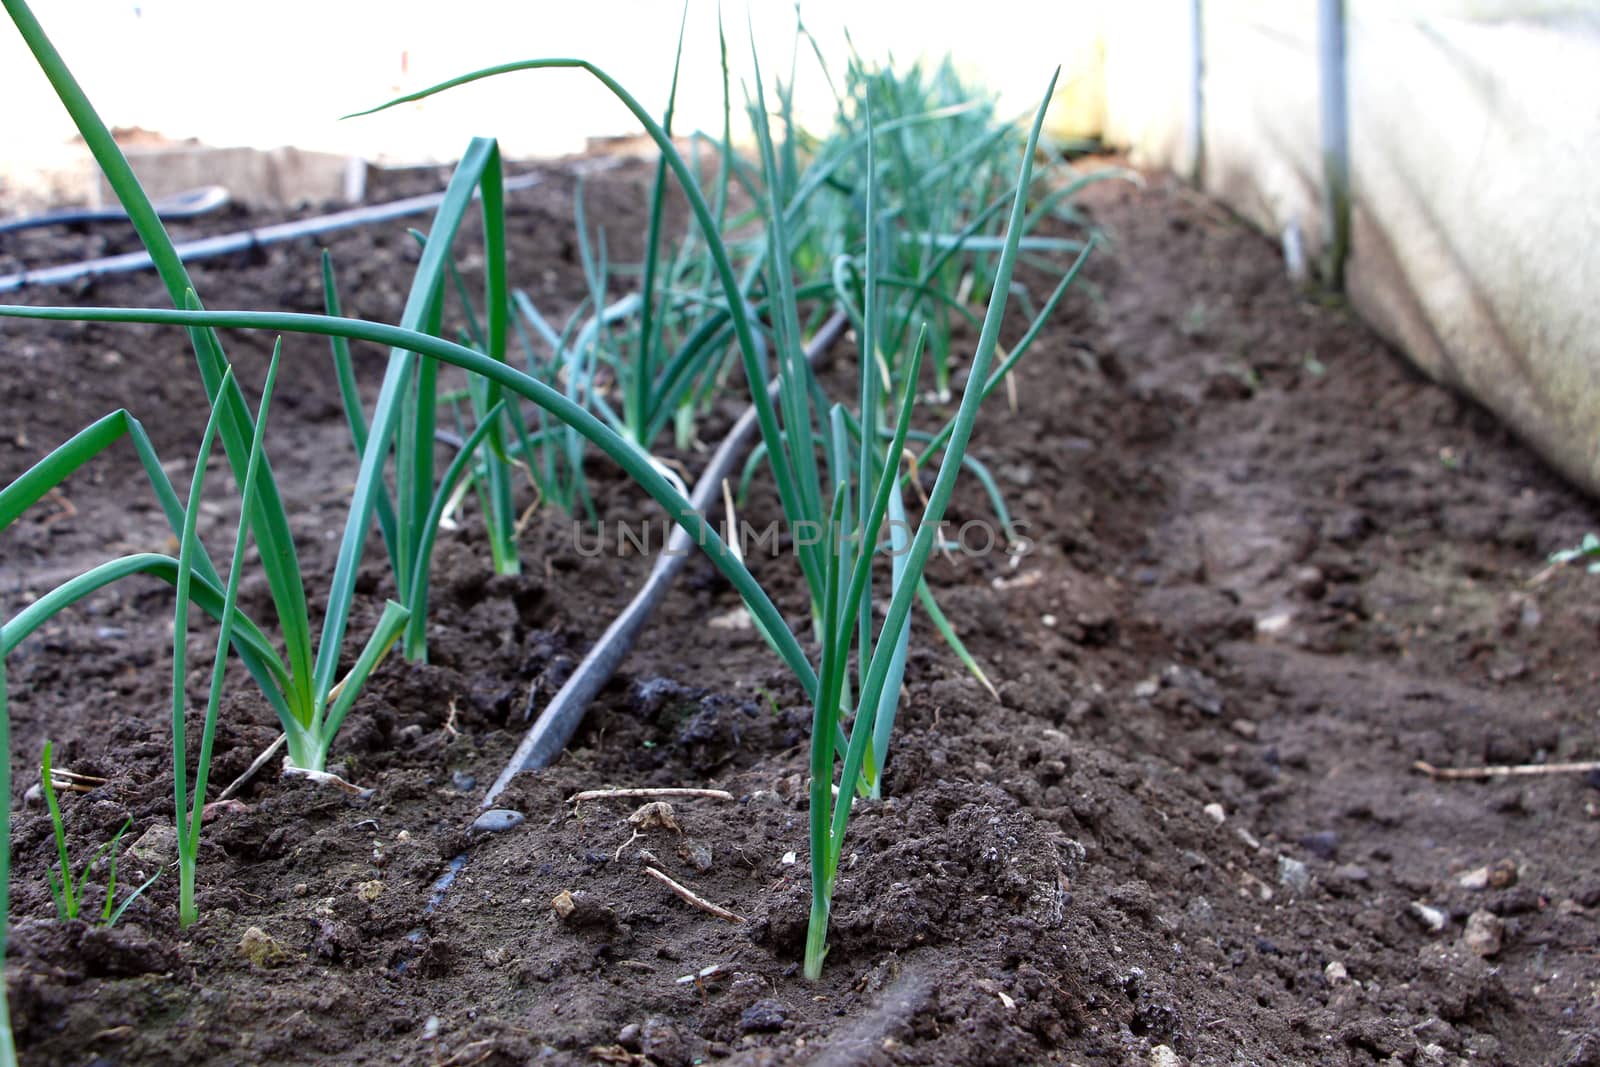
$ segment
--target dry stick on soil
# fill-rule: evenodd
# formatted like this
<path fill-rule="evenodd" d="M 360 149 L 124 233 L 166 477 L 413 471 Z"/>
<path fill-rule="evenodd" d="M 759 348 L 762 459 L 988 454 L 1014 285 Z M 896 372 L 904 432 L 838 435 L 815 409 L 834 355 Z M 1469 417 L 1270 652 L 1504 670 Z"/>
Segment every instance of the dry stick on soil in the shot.
<path fill-rule="evenodd" d="M 237 794 L 284 746 L 287 739 L 286 735 L 280 733 L 275 741 L 253 761 L 245 771 L 221 792 L 217 801 L 228 800 Z"/>
<path fill-rule="evenodd" d="M 1511 765 L 1498 765 L 1457 768 L 1441 768 L 1424 761 L 1419 760 L 1413 763 L 1413 769 L 1435 780 L 1479 780 L 1498 777 L 1519 776 L 1538 776 L 1560 774 L 1585 773 L 1600 770 L 1600 760 L 1562 763 Z"/>
<path fill-rule="evenodd" d="M 707 900 L 692 891 L 655 867 L 643 867 L 644 874 L 662 883 L 672 892 L 687 903 L 714 916 L 733 923 L 746 923 L 746 919 L 729 910 Z"/>
<path fill-rule="evenodd" d="M 624 788 L 591 790 L 580 792 L 568 798 L 567 803 L 576 804 L 588 801 L 617 798 L 624 799 L 657 798 L 699 798 L 723 800 L 735 800 L 734 795 L 726 790 L 701 788 L 664 787 L 648 788 Z"/>
<path fill-rule="evenodd" d="M 579 726 L 590 702 L 616 671 L 689 556 L 693 538 L 680 527 L 675 527 L 667 547 L 654 565 L 643 587 L 603 633 L 579 666 L 538 717 L 482 801 L 481 807 L 489 808 L 518 772 L 549 766 L 559 756 Z M 754 405 L 743 414 L 714 453 L 695 486 L 690 502 L 701 514 L 707 511 L 757 428 L 757 413 Z M 845 331 L 849 316 L 838 310 L 819 329 L 804 353 L 814 366 Z M 768 393 L 775 395 L 780 382 L 774 377 Z"/>

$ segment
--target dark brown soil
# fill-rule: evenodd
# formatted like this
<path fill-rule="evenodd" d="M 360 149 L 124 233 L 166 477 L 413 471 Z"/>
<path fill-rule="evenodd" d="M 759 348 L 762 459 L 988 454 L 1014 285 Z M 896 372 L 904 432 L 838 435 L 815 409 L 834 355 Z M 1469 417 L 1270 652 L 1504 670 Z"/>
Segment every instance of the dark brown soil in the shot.
<path fill-rule="evenodd" d="M 49 737 L 59 764 L 110 782 L 64 803 L 73 851 L 84 858 L 131 816 L 130 841 L 170 819 L 170 591 L 132 582 L 57 620 L 10 657 L 17 803 L 9 992 L 23 1058 L 29 1063 L 962 1063 L 1600 1064 L 1596 781 L 1572 774 L 1480 782 L 1433 782 L 1411 766 L 1580 760 L 1594 755 L 1596 581 L 1574 569 L 1529 586 L 1548 552 L 1576 542 L 1600 517 L 1479 409 L 1414 376 L 1345 311 L 1296 294 L 1269 244 L 1159 175 L 1143 186 L 1093 185 L 1083 206 L 1112 239 L 1021 373 L 1018 410 L 991 409 L 976 439 L 1034 545 L 1013 567 L 1001 554 L 940 561 L 934 576 L 945 607 L 1000 688 L 997 703 L 927 634 L 916 645 L 884 801 L 859 805 L 851 825 L 824 979 L 809 985 L 797 973 L 807 902 L 805 747 L 810 711 L 754 632 L 702 625 L 737 606 L 728 587 L 697 561 L 559 765 L 519 777 L 500 802 L 528 817 L 511 831 L 468 838 L 480 797 L 520 737 L 530 696 L 541 707 L 643 573 L 644 559 L 582 556 L 564 518 L 546 511 L 524 541 L 525 576 L 490 578 L 481 536 L 470 525 L 440 544 L 430 665 L 387 663 L 342 733 L 334 756 L 369 800 L 267 775 L 209 823 L 201 851 L 201 923 L 177 929 L 175 875 L 166 873 L 113 930 L 55 923 L 44 872 L 54 853 L 47 817 L 20 799 Z M 11 323 L 0 330 L 0 478 L 7 479 L 90 420 L 124 403 L 143 419 L 182 484 L 199 436 L 201 394 L 182 335 L 152 330 Z M 0 539 L 4 612 L 108 555 L 168 540 L 130 451 L 118 448 Z M 291 338 L 270 442 L 315 592 L 325 584 L 354 466 L 323 346 Z M 568 176 L 558 175 L 514 202 L 514 269 L 537 300 L 558 314 L 580 297 Z M 317 309 L 316 248 L 308 243 L 196 268 L 197 286 L 210 305 Z M 396 317 L 414 245 L 392 227 L 331 238 L 349 308 L 370 318 Z M 634 839 L 626 801 L 566 803 L 581 788 L 715 784 L 738 799 L 677 802 L 678 831 L 656 828 Z M 219 734 L 215 793 L 276 734 L 267 707 L 240 681 Z M 630 167 L 591 180 L 618 260 L 641 225 L 647 171 Z M 26 294 L 34 302 L 160 302 L 152 276 Z M 644 856 L 746 922 L 731 924 L 685 905 L 644 874 Z M 595 465 L 601 504 L 611 515 L 650 515 L 636 494 Z M 237 336 L 229 349 L 247 383 L 257 382 L 271 338 Z M 761 564 L 796 626 L 805 610 L 782 558 Z M 433 884 L 463 849 L 469 862 L 431 909 Z M 357 622 L 370 622 L 383 588 L 375 562 Z M 206 531 L 230 529 L 227 492 L 218 488 Z M 969 485 L 953 519 L 986 513 Z M 566 891 L 581 905 L 563 922 L 550 902 Z M 1462 882 L 1499 863 L 1486 889 Z"/>

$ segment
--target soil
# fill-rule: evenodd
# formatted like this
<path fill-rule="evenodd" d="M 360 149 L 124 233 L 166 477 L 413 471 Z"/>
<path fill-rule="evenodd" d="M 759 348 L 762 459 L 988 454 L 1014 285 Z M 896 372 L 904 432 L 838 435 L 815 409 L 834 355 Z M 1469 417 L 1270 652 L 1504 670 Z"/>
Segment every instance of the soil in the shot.
<path fill-rule="evenodd" d="M 1343 308 L 1295 291 L 1270 243 L 1162 175 L 1087 188 L 1081 210 L 1110 239 L 1021 370 L 1015 411 L 997 396 L 975 439 L 1032 543 L 1024 555 L 951 553 L 931 574 L 945 608 L 999 688 L 995 700 L 927 633 L 915 643 L 883 801 L 859 803 L 850 825 L 824 978 L 807 984 L 798 969 L 807 907 L 805 700 L 753 630 L 705 626 L 738 605 L 727 585 L 696 560 L 557 766 L 517 777 L 499 804 L 527 818 L 501 833 L 468 834 L 481 798 L 526 726 L 644 574 L 646 558 L 577 552 L 568 521 L 547 508 L 526 533 L 522 576 L 491 577 L 482 535 L 470 521 L 440 544 L 428 665 L 387 662 L 344 727 L 333 758 L 366 799 L 265 773 L 206 824 L 197 926 L 177 928 L 175 874 L 164 873 L 112 929 L 56 921 L 45 878 L 55 850 L 47 815 L 21 798 L 48 737 L 58 765 L 108 782 L 62 802 L 75 863 L 132 820 L 125 844 L 170 821 L 170 591 L 131 581 L 58 618 L 11 655 L 15 823 L 8 995 L 25 1063 L 842 1064 L 1600 1064 L 1598 778 L 1572 774 L 1437 782 L 1412 767 L 1556 762 L 1595 756 L 1597 580 L 1572 567 L 1531 585 L 1548 552 L 1576 543 L 1600 516 L 1478 407 L 1418 377 Z M 153 329 L 11 323 L 0 330 L 0 479 L 7 480 L 92 419 L 124 403 L 143 419 L 177 482 L 185 485 L 202 422 L 202 394 L 183 336 Z M 0 539 L 0 594 L 7 612 L 103 558 L 170 539 L 130 450 L 118 445 Z M 268 438 L 316 601 L 325 587 L 355 466 L 323 346 L 291 337 Z M 513 196 L 513 269 L 540 307 L 561 315 L 584 295 L 572 227 L 572 171 L 553 167 L 548 182 Z M 196 267 L 197 288 L 210 305 L 318 310 L 317 246 L 307 241 Z M 393 321 L 416 253 L 402 228 L 329 235 L 348 309 Z M 632 165 L 592 176 L 587 189 L 617 262 L 637 253 L 649 172 Z M 269 709 L 238 682 L 219 730 L 213 796 L 276 736 Z M 716 786 L 735 798 L 675 801 L 676 828 L 633 829 L 634 800 L 567 803 L 576 791 L 603 787 Z M 155 278 L 142 274 L 23 295 L 37 303 L 161 303 Z M 608 517 L 646 518 L 648 504 L 596 461 L 589 471 Z M 806 611 L 789 558 L 759 562 L 797 629 Z M 687 905 L 643 872 L 652 863 L 745 921 L 729 922 Z M 257 386 L 271 338 L 237 334 L 228 349 L 247 385 Z M 386 581 L 371 553 L 354 630 L 374 619 Z M 201 531 L 221 540 L 232 528 L 227 490 L 217 488 Z M 121 860 L 118 898 L 159 866 L 144 850 Z M 984 517 L 985 498 L 967 484 L 951 519 Z M 207 631 L 200 629 L 187 688 L 203 690 Z M 433 887 L 460 853 L 468 860 L 447 893 Z M 89 909 L 97 914 L 104 869 L 90 876 Z M 383 357 L 360 354 L 369 388 Z"/>

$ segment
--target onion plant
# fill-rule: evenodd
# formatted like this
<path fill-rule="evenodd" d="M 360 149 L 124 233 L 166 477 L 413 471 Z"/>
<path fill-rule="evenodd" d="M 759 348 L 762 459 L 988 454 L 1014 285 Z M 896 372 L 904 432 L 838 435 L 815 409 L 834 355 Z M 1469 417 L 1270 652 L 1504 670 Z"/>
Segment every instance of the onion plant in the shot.
<path fill-rule="evenodd" d="M 428 562 L 445 503 L 482 443 L 505 455 L 498 433 L 499 399 L 490 388 L 481 425 L 436 486 L 433 475 L 435 364 L 401 348 L 394 352 L 368 428 L 351 388 L 345 393 L 352 431 L 361 450 L 361 467 L 319 640 L 314 642 L 305 590 L 283 503 L 267 459 L 241 499 L 278 617 L 282 656 L 257 624 L 241 616 L 231 622 L 234 647 L 284 725 L 291 763 L 307 770 L 322 770 L 334 735 L 370 671 L 404 631 L 411 655 L 423 656 Z M 408 334 L 439 330 L 441 291 L 450 245 L 475 192 L 483 201 L 487 262 L 487 358 L 501 360 L 507 332 L 502 190 L 498 150 L 493 141 L 473 141 L 435 217 L 402 319 Z M 175 247 L 114 140 L 23 0 L 2 1 L 138 229 L 176 305 L 196 312 L 203 310 Z M 0 528 L 125 432 L 133 440 L 171 528 L 181 534 L 185 513 L 138 423 L 119 411 L 83 431 L 0 493 Z M 365 535 L 375 510 L 390 519 L 384 533 L 402 602 L 390 601 L 346 679 L 337 675 Z M 202 326 L 189 332 L 221 442 L 237 484 L 244 486 L 255 426 L 213 329 Z M 123 577 L 140 572 L 176 582 L 178 560 L 148 552 L 108 562 L 52 591 L 20 613 L 6 632 L 5 653 L 56 611 Z M 222 580 L 201 550 L 193 560 L 191 596 L 196 605 L 219 619 L 225 608 Z M 383 475 L 392 441 L 399 440 L 395 495 L 389 502 Z M 335 350 L 340 381 L 353 386 L 348 360 Z M 338 306 L 330 276 L 329 300 Z"/>
<path fill-rule="evenodd" d="M 206 470 L 217 427 L 217 408 L 213 408 L 196 460 L 180 539 L 173 634 L 173 767 L 175 822 L 179 859 L 180 892 L 179 925 L 190 926 L 198 917 L 195 899 L 196 860 L 217 721 L 232 634 L 238 616 L 237 602 L 249 532 L 248 511 L 239 520 L 219 618 L 219 627 L 194 781 L 191 789 L 188 779 L 186 712 L 187 641 L 195 562 L 201 553 L 197 532 L 197 520 L 203 495 Z M 244 500 L 253 492 L 264 461 L 263 440 L 270 398 L 280 362 L 281 344 L 275 348 L 256 417 L 242 493 Z"/>
<path fill-rule="evenodd" d="M 530 401 L 551 419 L 612 459 L 688 533 L 741 596 L 757 625 L 813 703 L 811 810 L 812 913 L 804 968 L 810 978 L 820 972 L 837 869 L 854 795 L 880 781 L 907 653 L 909 616 L 994 370 L 1001 325 L 1019 252 L 1033 163 L 1049 93 L 1035 116 L 1023 154 L 976 349 L 958 411 L 928 445 L 939 452 L 939 474 L 914 527 L 904 503 L 902 461 L 910 433 L 922 348 L 911 344 L 901 375 L 882 373 L 881 243 L 894 232 L 877 210 L 874 129 L 858 140 L 865 160 L 857 389 L 849 404 L 827 402 L 803 358 L 801 302 L 790 241 L 802 199 L 824 179 L 798 175 L 797 158 L 773 142 L 758 65 L 753 106 L 759 144 L 764 238 L 761 255 L 740 276 L 698 178 L 665 129 L 609 74 L 583 59 L 526 60 L 476 71 L 383 105 L 394 106 L 488 77 L 552 67 L 583 70 L 603 84 L 646 129 L 688 201 L 718 290 L 717 327 L 730 330 L 786 518 L 794 532 L 807 523 L 822 536 L 796 539 L 797 556 L 811 595 L 818 654 L 815 662 L 741 559 L 637 441 L 560 387 L 508 366 L 496 341 L 487 353 L 427 330 L 437 293 L 420 269 L 402 324 L 393 326 L 339 316 L 204 309 L 191 299 L 182 309 L 0 307 L 0 315 L 39 319 L 157 323 L 183 327 L 204 338 L 221 329 L 265 329 L 363 341 L 391 347 L 389 369 L 361 445 L 361 468 L 338 560 L 321 652 L 338 646 L 363 541 L 379 508 L 384 460 L 402 420 L 405 392 L 419 366 L 447 363 L 485 379 L 490 389 Z M 888 569 L 888 608 L 880 624 L 872 611 L 875 570 Z M 241 399 L 237 410 L 218 404 L 218 437 L 230 425 L 252 425 Z M 319 658 L 311 692 L 344 698 Z M 249 480 L 247 446 L 229 454 L 242 483 Z M 769 321 L 770 349 L 756 320 L 756 297 Z M 477 172 L 489 215 L 490 167 Z M 256 475 L 266 486 L 268 467 L 263 459 Z M 849 682 L 851 660 L 857 663 L 856 683 Z M 404 508 L 396 504 L 397 538 Z M 402 622 L 408 609 L 392 605 Z M 776 374 L 776 401 L 768 399 Z"/>
<path fill-rule="evenodd" d="M 403 643 L 407 659 L 425 660 L 428 582 L 438 519 L 456 486 L 449 477 L 436 482 L 434 458 L 439 396 L 437 364 L 404 349 L 393 349 L 370 419 L 362 410 L 345 340 L 335 337 L 331 343 L 345 410 L 361 463 L 355 504 L 347 523 L 334 578 L 334 596 L 353 594 L 355 569 L 372 515 L 377 514 L 401 604 L 410 612 Z M 509 331 L 509 300 L 506 271 L 503 183 L 498 145 L 490 138 L 474 138 L 454 172 L 426 238 L 400 322 L 406 330 L 442 336 L 445 283 L 452 270 L 451 246 L 475 194 L 481 203 L 485 273 L 484 327 L 475 339 L 488 359 L 504 362 Z M 503 574 L 518 570 L 511 466 L 499 413 L 498 387 L 489 383 L 477 396 L 480 433 L 457 456 L 483 465 L 488 504 L 486 515 L 495 570 Z M 329 258 L 323 264 L 327 311 L 336 318 L 342 308 Z M 323 640 L 340 639 L 345 620 L 328 617 Z M 393 498 L 385 480 L 391 447 L 395 457 Z M 476 325 L 476 317 L 469 303 L 467 314 Z"/>
<path fill-rule="evenodd" d="M 80 918 L 84 890 L 90 875 L 103 858 L 108 860 L 105 894 L 99 920 L 100 925 L 114 926 L 126 910 L 159 876 L 159 871 L 127 896 L 120 905 L 116 903 L 117 869 L 120 842 L 132 823 L 131 817 L 123 823 L 110 840 L 99 847 L 83 865 L 81 873 L 75 877 L 71 865 L 64 824 L 54 786 L 51 743 L 46 741 L 41 762 L 41 784 L 51 822 L 60 871 L 47 871 L 48 882 L 59 920 L 65 922 Z"/>
<path fill-rule="evenodd" d="M 17 1061 L 10 1019 L 5 972 L 6 943 L 9 927 L 11 779 L 10 756 L 10 725 L 4 655 L 0 655 L 0 1067 L 15 1067 Z M 0 644 L 4 641 L 4 628 L 0 626 Z"/>

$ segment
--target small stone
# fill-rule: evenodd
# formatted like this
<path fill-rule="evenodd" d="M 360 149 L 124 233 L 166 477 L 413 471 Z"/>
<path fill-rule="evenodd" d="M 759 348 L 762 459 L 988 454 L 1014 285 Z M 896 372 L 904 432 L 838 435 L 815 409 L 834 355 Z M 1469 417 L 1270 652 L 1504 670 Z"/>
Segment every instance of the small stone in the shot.
<path fill-rule="evenodd" d="M 1349 977 L 1346 966 L 1341 961 L 1332 961 L 1324 968 L 1324 976 L 1330 985 L 1347 981 Z"/>
<path fill-rule="evenodd" d="M 622 1027 L 617 1036 L 617 1044 L 630 1051 L 638 1051 L 640 1047 L 641 1029 L 638 1023 L 628 1023 Z"/>
<path fill-rule="evenodd" d="M 1474 892 L 1485 890 L 1489 883 L 1489 868 L 1485 866 L 1466 872 L 1459 877 L 1458 884 L 1460 888 Z"/>
<path fill-rule="evenodd" d="M 1287 610 L 1282 610 L 1266 614 L 1257 619 L 1255 623 L 1255 629 L 1258 635 L 1265 637 L 1277 637 L 1282 635 L 1290 629 L 1293 621 L 1293 613 Z"/>
<path fill-rule="evenodd" d="M 643 805 L 629 816 L 628 821 L 635 829 L 641 831 L 660 828 L 682 833 L 682 828 L 676 820 L 674 810 L 669 802 L 655 801 Z"/>
<path fill-rule="evenodd" d="M 1320 569 L 1312 566 L 1307 566 L 1297 570 L 1293 577 L 1294 588 L 1296 593 L 1309 600 L 1319 600 L 1326 594 L 1326 577 Z"/>
<path fill-rule="evenodd" d="M 292 894 L 298 898 L 303 898 L 309 895 L 310 889 L 308 883 L 295 883 L 292 888 Z"/>
<path fill-rule="evenodd" d="M 1334 876 L 1341 881 L 1359 884 L 1364 884 L 1370 881 L 1370 873 L 1367 868 L 1358 864 L 1344 864 L 1334 869 Z"/>
<path fill-rule="evenodd" d="M 1235 734 L 1246 739 L 1253 739 L 1257 736 L 1258 730 L 1257 724 L 1251 720 L 1239 718 L 1231 721 L 1230 728 Z"/>
<path fill-rule="evenodd" d="M 1160 689 L 1160 683 L 1159 679 L 1152 677 L 1137 683 L 1133 691 L 1135 697 L 1141 699 L 1150 699 L 1157 695 Z"/>
<path fill-rule="evenodd" d="M 438 1037 L 441 1025 L 441 1021 L 437 1015 L 430 1015 L 426 1019 L 423 1025 L 420 1035 L 421 1040 L 429 1041 L 434 1040 Z"/>
<path fill-rule="evenodd" d="M 1488 911 L 1480 909 L 1474 912 L 1468 917 L 1462 937 L 1463 944 L 1470 950 L 1481 957 L 1488 958 L 1498 954 L 1503 946 L 1504 934 L 1504 923 L 1499 917 Z"/>
<path fill-rule="evenodd" d="M 178 854 L 178 844 L 176 832 L 172 826 L 157 823 L 149 828 L 126 849 L 125 856 L 143 865 L 151 871 L 176 862 Z"/>
<path fill-rule="evenodd" d="M 472 775 L 457 769 L 451 774 L 452 787 L 459 792 L 471 792 L 476 786 L 476 778 Z"/>
<path fill-rule="evenodd" d="M 562 921 L 573 926 L 589 926 L 612 927 L 617 925 L 616 912 L 593 895 L 583 890 L 563 890 L 551 900 L 551 906 Z"/>
<path fill-rule="evenodd" d="M 713 629 L 732 631 L 748 630 L 753 628 L 753 620 L 748 611 L 741 606 L 724 613 L 709 617 L 706 622 Z"/>
<path fill-rule="evenodd" d="M 355 888 L 358 897 L 365 902 L 373 903 L 382 895 L 385 889 L 385 883 L 375 880 L 358 883 Z"/>
<path fill-rule="evenodd" d="M 1226 811 L 1220 803 L 1213 802 L 1204 806 L 1203 813 L 1212 821 L 1218 825 L 1223 824 L 1227 819 Z"/>
<path fill-rule="evenodd" d="M 691 867 L 699 873 L 709 872 L 713 866 L 713 852 L 708 846 L 697 842 L 685 842 L 678 850 L 678 855 Z"/>
<path fill-rule="evenodd" d="M 1519 879 L 1519 869 L 1515 861 L 1509 858 L 1505 858 L 1498 861 L 1488 869 L 1488 884 L 1490 888 L 1499 889 L 1509 888 L 1516 885 Z"/>
<path fill-rule="evenodd" d="M 640 1037 L 640 1046 L 642 1054 L 664 1067 L 688 1067 L 692 1061 L 688 1043 L 682 1035 L 667 1020 L 657 1017 L 651 1017 L 644 1023 Z"/>
<path fill-rule="evenodd" d="M 1163 683 L 1179 692 L 1187 703 L 1202 714 L 1211 717 L 1220 716 L 1224 709 L 1225 702 L 1220 689 L 1215 681 L 1198 669 L 1172 664 L 1166 667 L 1160 679 Z"/>
<path fill-rule="evenodd" d="M 1311 875 L 1308 866 L 1302 861 L 1286 856 L 1278 856 L 1278 879 L 1280 884 L 1295 894 L 1303 894 L 1311 888 Z"/>
<path fill-rule="evenodd" d="M 1428 930 L 1436 933 L 1442 931 L 1448 923 L 1448 915 L 1441 910 L 1416 900 L 1409 907 L 1408 912 L 1419 920 Z"/>
<path fill-rule="evenodd" d="M 294 953 L 257 926 L 251 926 L 246 930 L 239 943 L 238 948 L 239 954 L 255 966 L 266 968 L 281 964 L 293 958 Z"/>
<path fill-rule="evenodd" d="M 740 1030 L 745 1033 L 773 1033 L 781 1030 L 786 1022 L 789 1009 L 783 1004 L 775 1000 L 765 999 L 758 1001 L 742 1012 L 740 1019 Z"/>
<path fill-rule="evenodd" d="M 515 828 L 525 821 L 525 817 L 522 813 L 508 809 L 491 809 L 479 815 L 470 826 L 469 833 L 473 835 L 499 833 Z"/>
<path fill-rule="evenodd" d="M 1299 840 L 1299 844 L 1315 857 L 1330 862 L 1337 854 L 1339 846 L 1339 839 L 1337 833 L 1330 831 L 1319 831 L 1304 835 Z"/>
<path fill-rule="evenodd" d="M 1150 1067 L 1182 1067 L 1183 1061 L 1179 1055 L 1170 1047 L 1164 1044 L 1155 1046 L 1151 1049 L 1149 1060 Z"/>

